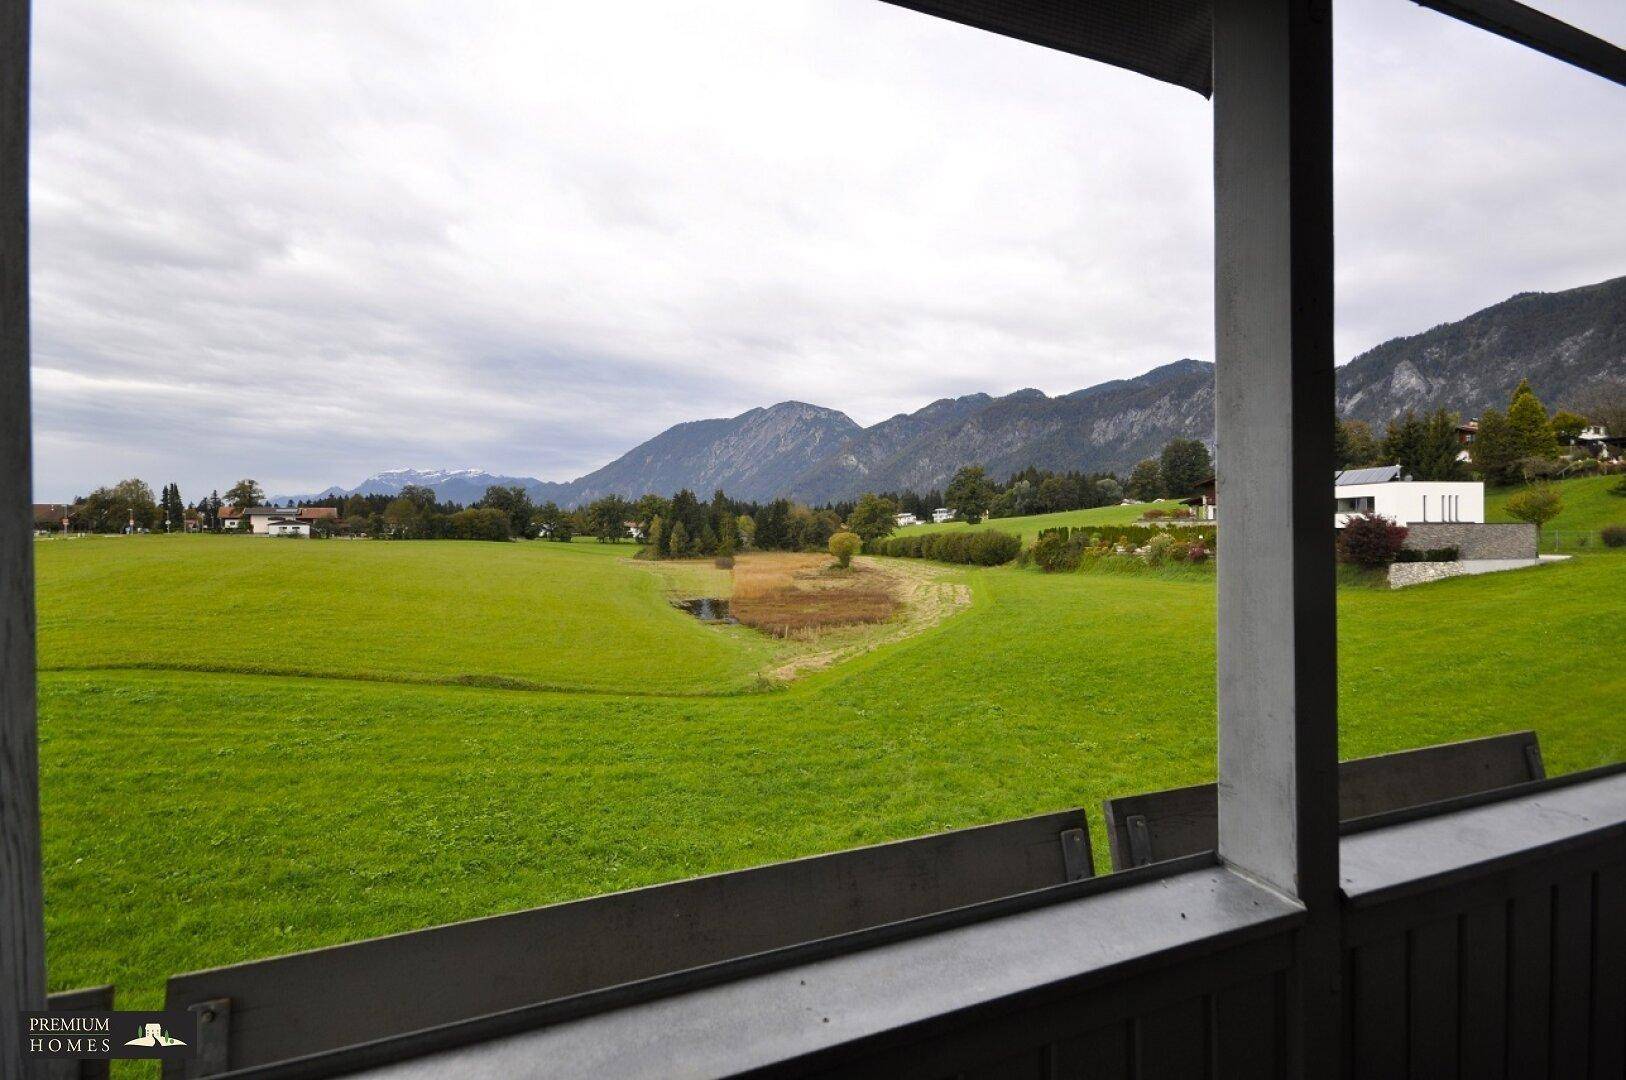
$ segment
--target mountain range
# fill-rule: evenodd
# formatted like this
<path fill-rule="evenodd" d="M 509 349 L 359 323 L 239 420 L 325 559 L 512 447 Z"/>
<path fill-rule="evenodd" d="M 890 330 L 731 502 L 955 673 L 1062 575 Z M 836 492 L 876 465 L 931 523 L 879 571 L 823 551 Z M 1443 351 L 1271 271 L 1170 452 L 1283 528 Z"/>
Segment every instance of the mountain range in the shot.
<path fill-rule="evenodd" d="M 629 497 L 688 488 L 704 495 L 720 487 L 736 498 L 759 501 L 787 497 L 814 504 L 852 498 L 865 491 L 940 490 L 959 467 L 975 462 L 999 479 L 1032 464 L 1044 469 L 1125 472 L 1177 436 L 1213 441 L 1214 372 L 1212 363 L 1185 358 L 1140 375 L 1053 397 L 1031 388 L 998 397 L 982 394 L 946 398 L 864 428 L 840 411 L 792 400 L 730 417 L 677 424 L 590 474 L 565 484 L 475 471 L 427 471 L 405 469 L 375 474 L 353 488 L 332 487 L 318 496 L 395 493 L 408 483 L 432 486 L 443 501 L 472 502 L 491 484 L 523 485 L 535 499 L 573 506 L 611 493 Z M 1560 405 L 1599 380 L 1626 379 L 1626 276 L 1558 293 L 1522 293 L 1460 320 L 1378 345 L 1337 370 L 1337 402 L 1340 415 L 1381 425 L 1407 409 L 1451 408 L 1468 417 L 1504 403 L 1524 377 L 1545 402 Z"/>

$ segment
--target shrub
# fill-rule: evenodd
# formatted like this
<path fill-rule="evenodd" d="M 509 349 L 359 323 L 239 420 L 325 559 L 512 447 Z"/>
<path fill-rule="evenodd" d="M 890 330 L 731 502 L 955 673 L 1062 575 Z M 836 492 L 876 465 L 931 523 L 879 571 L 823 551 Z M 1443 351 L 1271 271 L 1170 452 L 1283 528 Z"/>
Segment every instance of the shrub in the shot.
<path fill-rule="evenodd" d="M 1341 531 L 1338 541 L 1338 556 L 1340 561 L 1357 566 L 1372 568 L 1384 566 L 1396 560 L 1409 530 L 1386 517 L 1374 514 L 1363 514 L 1349 519 Z"/>
<path fill-rule="evenodd" d="M 1150 508 L 1145 511 L 1142 516 L 1145 520 L 1151 521 L 1160 520 L 1166 516 L 1166 511 L 1160 508 Z"/>
<path fill-rule="evenodd" d="M 714 566 L 718 569 L 729 570 L 733 569 L 735 562 L 733 556 L 720 556 L 714 559 Z"/>
<path fill-rule="evenodd" d="M 1010 562 L 1017 557 L 1021 549 L 1021 541 L 1018 535 L 992 530 L 986 530 L 974 534 L 970 546 L 971 563 L 982 566 L 995 566 Z"/>
<path fill-rule="evenodd" d="M 1618 524 L 1611 524 L 1602 529 L 1602 539 L 1604 544 L 1609 547 L 1626 547 L 1626 525 Z"/>
<path fill-rule="evenodd" d="M 1562 499 L 1557 489 L 1551 485 L 1543 483 L 1530 486 L 1509 496 L 1504 505 L 1505 511 L 1511 516 L 1521 521 L 1535 524 L 1539 530 L 1547 522 L 1558 515 L 1562 508 Z"/>
<path fill-rule="evenodd" d="M 1619 497 L 1626 497 L 1626 475 L 1623 475 L 1618 481 L 1607 489 L 1610 494 Z"/>
<path fill-rule="evenodd" d="M 1155 566 L 1160 565 L 1168 559 L 1176 542 L 1172 536 L 1166 533 L 1161 533 L 1149 539 L 1146 546 L 1145 555 L 1146 562 L 1150 565 Z"/>
<path fill-rule="evenodd" d="M 844 569 L 850 566 L 853 556 L 861 550 L 862 541 L 857 534 L 849 531 L 836 532 L 828 542 L 829 553 L 836 558 L 840 567 Z"/>
<path fill-rule="evenodd" d="M 1200 541 L 1195 541 L 1190 544 L 1187 557 L 1189 562 L 1194 563 L 1201 563 L 1205 561 L 1211 556 L 1211 550 Z"/>

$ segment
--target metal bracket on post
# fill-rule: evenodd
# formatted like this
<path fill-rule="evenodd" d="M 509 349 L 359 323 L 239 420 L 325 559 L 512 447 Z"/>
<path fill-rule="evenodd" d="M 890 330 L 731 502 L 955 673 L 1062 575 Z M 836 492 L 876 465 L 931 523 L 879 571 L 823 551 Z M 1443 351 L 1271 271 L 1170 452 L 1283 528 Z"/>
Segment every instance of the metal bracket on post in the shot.
<path fill-rule="evenodd" d="M 1085 834 L 1082 829 L 1075 828 L 1062 831 L 1060 836 L 1065 872 L 1066 881 L 1078 881 L 1092 876 L 1093 870 Z"/>
<path fill-rule="evenodd" d="M 1126 817 L 1126 827 L 1128 832 L 1130 855 L 1130 865 L 1136 867 L 1149 865 L 1153 862 L 1152 849 L 1147 821 L 1144 815 L 1137 814 Z"/>
<path fill-rule="evenodd" d="M 229 1071 L 229 1048 L 231 1009 L 231 998 L 218 998 L 189 1005 L 187 1010 L 198 1017 L 198 1052 L 195 1057 L 184 1061 L 181 1076 L 188 1080 L 219 1075 Z"/>

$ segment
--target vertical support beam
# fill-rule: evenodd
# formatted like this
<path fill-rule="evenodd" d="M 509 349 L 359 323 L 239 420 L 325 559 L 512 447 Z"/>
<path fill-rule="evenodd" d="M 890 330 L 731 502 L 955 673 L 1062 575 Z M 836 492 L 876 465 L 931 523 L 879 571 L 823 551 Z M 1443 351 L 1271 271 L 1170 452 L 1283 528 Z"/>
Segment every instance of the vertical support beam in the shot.
<path fill-rule="evenodd" d="M 38 802 L 29 372 L 27 206 L 28 167 L 29 0 L 0 0 L 0 1077 L 27 1076 L 29 1067 L 23 1061 L 17 1012 L 45 1009 L 45 971 Z"/>
<path fill-rule="evenodd" d="M 1331 0 L 1216 0 L 1214 15 L 1214 131 L 1216 198 L 1217 472 L 1223 510 L 1218 568 L 1219 854 L 1228 865 L 1304 903 L 1310 915 L 1291 986 L 1290 1063 L 1296 1076 L 1337 1076 L 1339 964 L 1338 821 L 1332 430 L 1334 426 Z"/>

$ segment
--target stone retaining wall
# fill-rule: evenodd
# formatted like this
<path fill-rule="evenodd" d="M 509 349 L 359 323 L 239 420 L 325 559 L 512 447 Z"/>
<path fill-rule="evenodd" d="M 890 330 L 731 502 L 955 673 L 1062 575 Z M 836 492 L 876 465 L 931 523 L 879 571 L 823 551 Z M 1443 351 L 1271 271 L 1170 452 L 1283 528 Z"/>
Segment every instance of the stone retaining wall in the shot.
<path fill-rule="evenodd" d="M 1419 550 L 1457 547 L 1461 559 L 1533 559 L 1538 557 L 1538 532 L 1535 525 L 1524 523 L 1415 523 L 1408 525 L 1409 532 L 1403 547 Z"/>
<path fill-rule="evenodd" d="M 1392 590 L 1467 574 L 1467 568 L 1460 562 L 1396 563 L 1390 565 L 1388 575 L 1389 586 Z"/>

